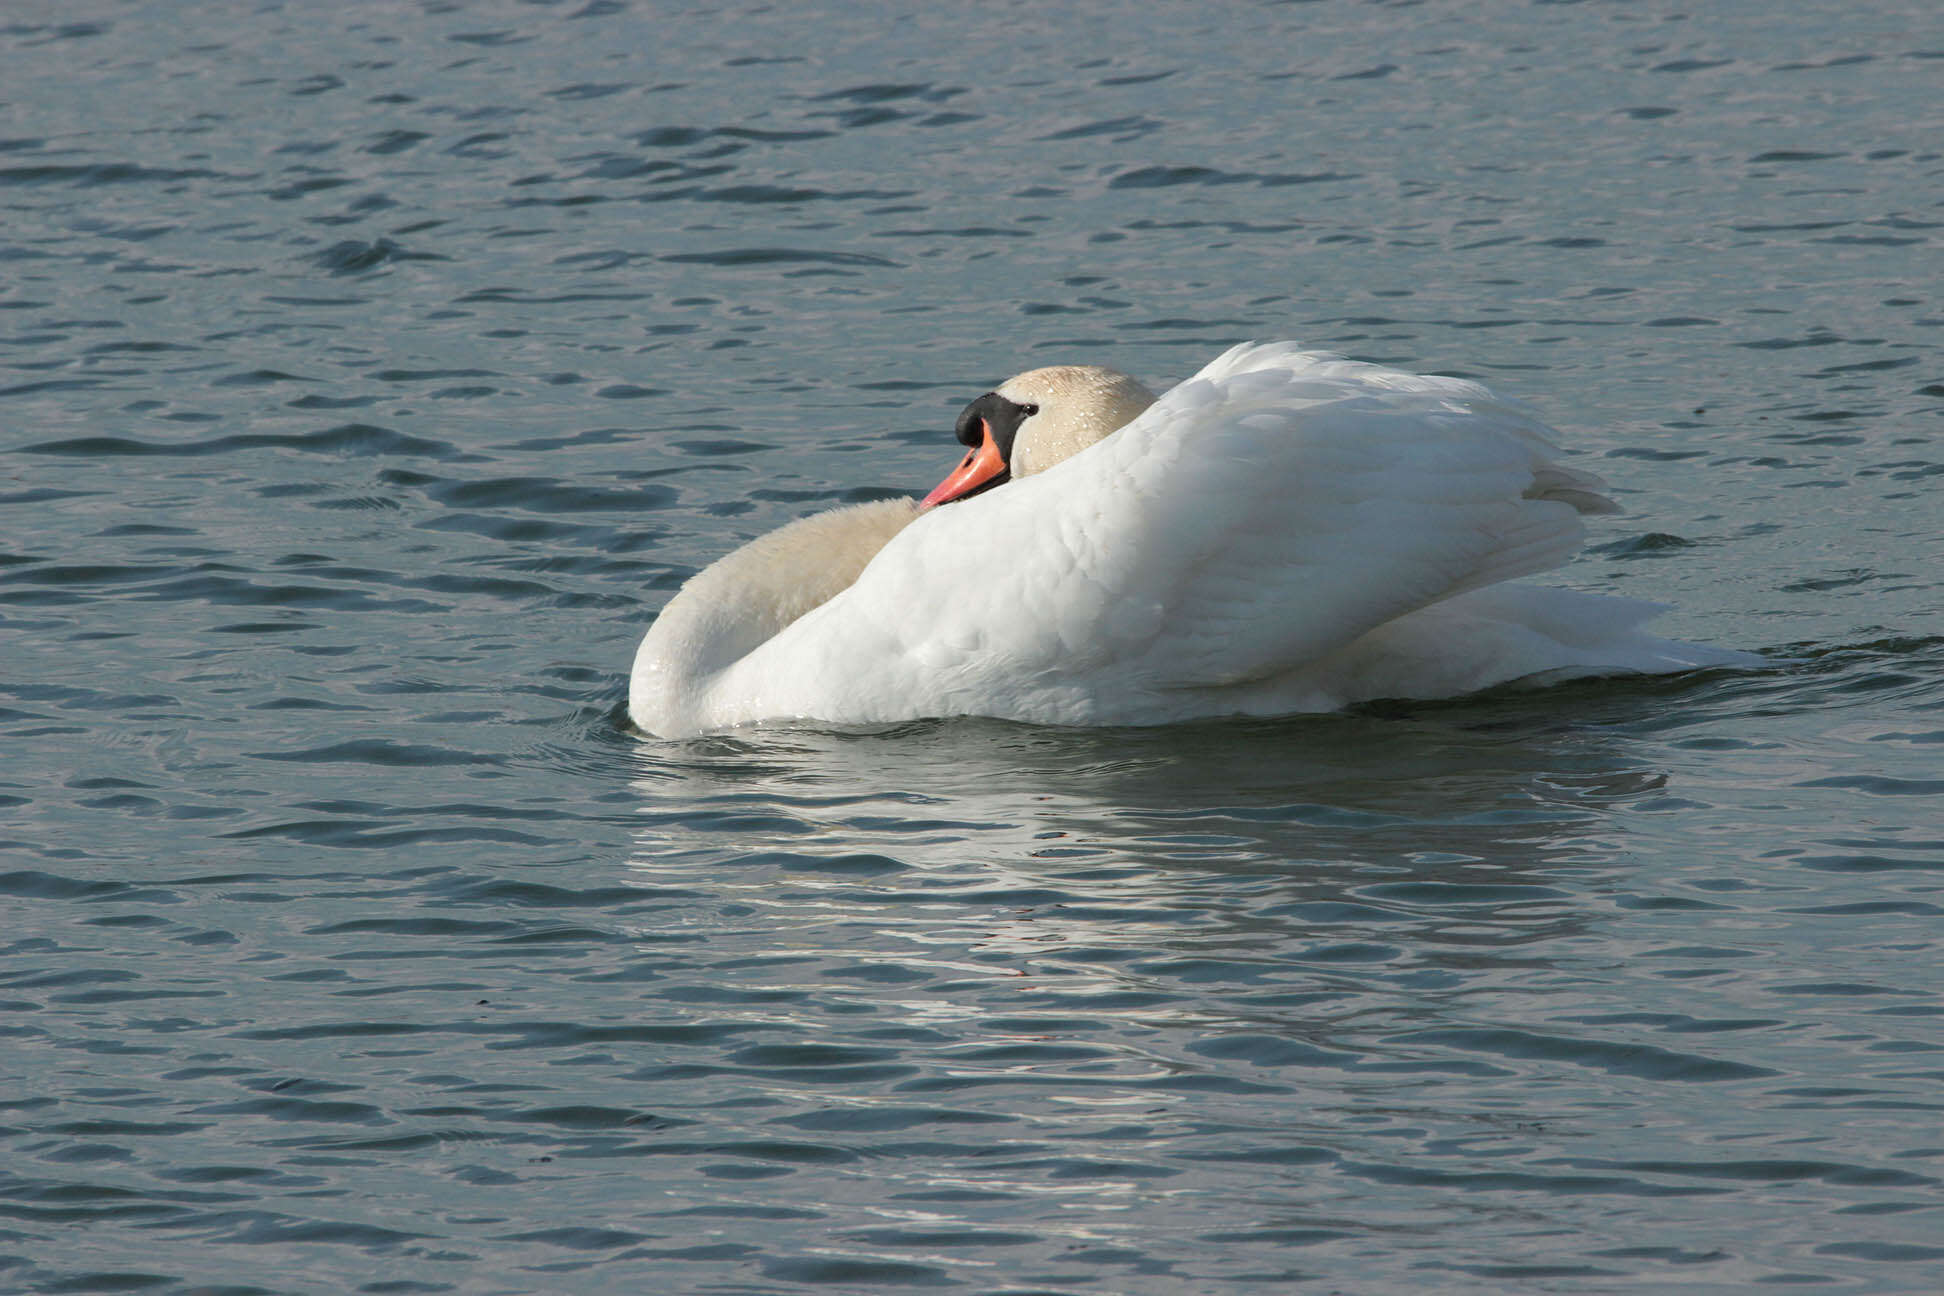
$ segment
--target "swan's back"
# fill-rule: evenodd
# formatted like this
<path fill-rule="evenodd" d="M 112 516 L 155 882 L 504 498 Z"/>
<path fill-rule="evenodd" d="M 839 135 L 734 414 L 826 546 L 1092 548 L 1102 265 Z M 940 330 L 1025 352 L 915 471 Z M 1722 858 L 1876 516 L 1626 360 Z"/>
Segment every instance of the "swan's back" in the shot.
<path fill-rule="evenodd" d="M 1558 465 L 1547 430 L 1521 410 L 1464 380 L 1407 374 L 1278 345 L 1235 349 L 1169 394 L 1111 443 L 1143 505 L 1123 518 L 1114 555 L 1168 609 L 1173 633 L 1155 638 L 1148 668 L 1162 687 L 1197 688 L 1257 680 L 1315 659 L 1392 619 L 1459 593 L 1550 568 L 1570 557 L 1583 539 L 1582 510 L 1611 510 L 1593 478 Z"/>

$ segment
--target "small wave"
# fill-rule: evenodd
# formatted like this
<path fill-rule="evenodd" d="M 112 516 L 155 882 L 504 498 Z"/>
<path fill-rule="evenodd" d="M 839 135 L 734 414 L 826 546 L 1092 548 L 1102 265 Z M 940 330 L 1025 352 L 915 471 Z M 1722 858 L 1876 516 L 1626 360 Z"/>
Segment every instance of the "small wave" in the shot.
<path fill-rule="evenodd" d="M 238 177 L 200 168 L 168 168 L 148 167 L 133 163 L 96 163 L 92 164 L 43 164 L 0 168 L 0 185 L 25 185 L 63 183 L 83 187 L 129 184 L 167 184 L 192 180 L 221 179 L 234 180 Z"/>
<path fill-rule="evenodd" d="M 118 436 L 87 436 L 35 443 L 17 448 L 17 453 L 82 457 L 157 456 L 199 457 L 262 449 L 277 449 L 319 454 L 371 456 L 399 456 L 444 459 L 459 457 L 460 451 L 450 443 L 401 433 L 375 425 L 352 423 L 304 434 L 234 434 L 194 441 L 163 442 Z"/>
<path fill-rule="evenodd" d="M 859 253 L 825 251 L 779 247 L 748 247 L 711 252 L 666 254 L 657 259 L 665 262 L 679 264 L 699 264 L 733 268 L 756 265 L 786 264 L 806 264 L 851 267 L 897 268 L 900 263 L 881 257 Z"/>
<path fill-rule="evenodd" d="M 390 239 L 382 237 L 372 241 L 350 240 L 341 241 L 309 257 L 312 263 L 334 275 L 353 275 L 367 273 L 396 262 L 436 262 L 450 259 L 439 254 L 411 251 Z"/>
<path fill-rule="evenodd" d="M 1397 1037 L 1397 1042 L 1438 1045 L 1525 1061 L 1557 1062 L 1596 1069 L 1607 1073 L 1660 1081 L 1716 1083 L 1779 1075 L 1770 1068 L 1670 1050 L 1642 1043 L 1620 1043 L 1506 1028 L 1420 1031 Z"/>

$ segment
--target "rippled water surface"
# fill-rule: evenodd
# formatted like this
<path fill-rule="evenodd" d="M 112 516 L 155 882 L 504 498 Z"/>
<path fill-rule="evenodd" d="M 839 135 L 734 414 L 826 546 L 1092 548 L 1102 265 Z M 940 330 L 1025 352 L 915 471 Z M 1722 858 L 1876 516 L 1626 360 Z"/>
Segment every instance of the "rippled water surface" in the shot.
<path fill-rule="evenodd" d="M 24 4 L 0 14 L 0 1288 L 25 1292 L 996 1292 L 1000 1293 L 1935 1291 L 1944 1272 L 1944 545 L 1944 298 L 1944 27 L 1931 0 L 1709 3 L 667 7 L 645 3 Z M 1625 502 L 1560 582 L 1673 602 L 1669 633 L 1772 653 L 1770 670 L 1578 685 L 1279 722 L 1094 733 L 965 721 L 654 744 L 626 731 L 623 679 L 636 639 L 682 579 L 743 539 L 832 503 L 924 489 L 951 465 L 958 407 L 1017 369 L 1082 358 L 1169 383 L 1244 337 L 1297 337 L 1363 358 L 1480 378 L 1539 407 Z"/>

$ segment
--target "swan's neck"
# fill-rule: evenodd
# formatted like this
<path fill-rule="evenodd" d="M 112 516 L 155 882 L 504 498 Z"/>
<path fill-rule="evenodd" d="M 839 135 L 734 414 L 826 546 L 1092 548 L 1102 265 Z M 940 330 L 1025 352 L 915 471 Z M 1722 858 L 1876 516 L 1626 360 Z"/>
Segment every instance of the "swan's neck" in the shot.
<path fill-rule="evenodd" d="M 918 515 L 916 503 L 907 498 L 849 506 L 804 518 L 754 540 L 699 572 L 670 600 L 642 640 L 631 674 L 629 711 L 636 724 L 651 732 L 668 735 L 709 726 L 694 713 L 707 709 L 712 679 L 810 611 L 849 587 L 879 550 Z"/>

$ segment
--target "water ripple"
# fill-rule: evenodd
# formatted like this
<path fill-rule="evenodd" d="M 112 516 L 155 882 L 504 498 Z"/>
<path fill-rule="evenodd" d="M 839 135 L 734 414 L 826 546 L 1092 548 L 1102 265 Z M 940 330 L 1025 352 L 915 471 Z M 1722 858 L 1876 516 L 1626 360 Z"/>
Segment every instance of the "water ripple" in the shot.
<path fill-rule="evenodd" d="M 1139 1295 L 1236 1289 L 1733 1290 L 1784 1282 L 1926 1292 L 1936 1261 L 1936 961 L 1944 640 L 1935 635 L 1938 299 L 1930 284 L 1936 151 L 1920 113 L 1937 66 L 1902 7 L 1723 9 L 1706 26 L 1604 5 L 1413 10 L 1413 36 L 1301 4 L 1249 12 L 940 9 L 917 25 L 868 6 L 738 12 L 480 2 L 376 11 L 101 7 L 0 23 L 12 117 L 0 150 L 0 394 L 9 478 L 0 484 L 0 1030 L 16 1085 L 0 1099 L 0 1285 L 12 1290 L 434 1290 L 857 1290 L 906 1285 Z M 1292 335 L 1384 363 L 1477 376 L 1544 411 L 1625 500 L 1563 582 L 1673 603 L 1669 633 L 1771 651 L 1771 670 L 1578 684 L 1284 721 L 1090 733 L 964 721 L 647 742 L 625 723 L 627 656 L 668 593 L 733 544 L 831 503 L 922 491 L 955 457 L 949 428 L 963 401 L 1029 364 L 1099 359 L 1166 383 L 1240 337 Z"/>

